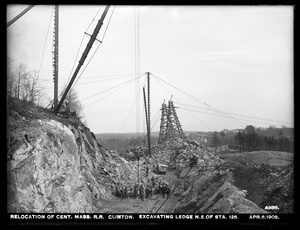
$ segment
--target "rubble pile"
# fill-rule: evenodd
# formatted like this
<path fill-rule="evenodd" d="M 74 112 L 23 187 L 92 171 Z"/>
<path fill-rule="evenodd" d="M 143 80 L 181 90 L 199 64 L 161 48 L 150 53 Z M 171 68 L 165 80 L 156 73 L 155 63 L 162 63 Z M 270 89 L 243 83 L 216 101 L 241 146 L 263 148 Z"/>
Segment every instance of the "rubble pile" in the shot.
<path fill-rule="evenodd" d="M 252 201 L 246 199 L 247 192 L 246 190 L 242 190 L 232 184 L 232 175 L 228 171 L 210 170 L 202 171 L 204 170 L 195 170 L 185 179 L 182 187 L 175 195 L 179 197 L 179 201 L 174 208 L 174 213 L 268 213 L 263 209 L 262 209 Z"/>
<path fill-rule="evenodd" d="M 234 160 L 228 160 L 224 161 L 216 167 L 207 168 L 195 167 L 184 179 L 183 177 L 189 169 L 183 170 L 180 175 L 183 180 L 174 195 L 178 197 L 178 202 L 173 212 L 180 213 L 264 213 L 268 212 L 275 213 L 294 213 L 294 170 L 292 164 L 283 167 L 263 163 L 259 164 L 241 159 L 231 158 Z M 277 207 L 273 209 L 266 211 L 264 207 Z"/>
<path fill-rule="evenodd" d="M 166 164 L 171 168 L 169 169 L 174 169 L 183 168 L 189 165 L 189 160 L 192 155 L 196 156 L 198 160 L 198 166 L 204 166 L 219 165 L 221 162 L 219 156 L 214 154 L 214 152 L 206 150 L 201 144 L 194 140 L 184 139 L 179 138 L 175 138 L 172 140 L 166 141 L 161 144 L 152 147 L 152 154 L 154 163 L 159 163 Z"/>

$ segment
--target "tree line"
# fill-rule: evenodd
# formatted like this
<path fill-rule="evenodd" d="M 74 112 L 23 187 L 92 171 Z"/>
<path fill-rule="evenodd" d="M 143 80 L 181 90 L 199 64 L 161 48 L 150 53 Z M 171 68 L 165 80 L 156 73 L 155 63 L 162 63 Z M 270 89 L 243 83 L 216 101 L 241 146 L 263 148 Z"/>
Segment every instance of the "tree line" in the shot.
<path fill-rule="evenodd" d="M 39 80 L 39 74 L 37 70 L 28 70 L 26 66 L 23 64 L 18 65 L 15 71 L 11 70 L 11 66 L 10 65 L 11 61 L 7 59 L 7 66 L 8 70 L 7 75 L 7 96 L 28 102 L 31 102 L 38 105 L 39 105 L 42 100 L 46 97 L 44 89 L 40 83 Z"/>
<path fill-rule="evenodd" d="M 211 138 L 210 145 L 216 148 L 222 145 L 227 145 L 232 147 L 240 152 L 247 152 L 264 150 L 271 151 L 277 151 L 294 152 L 294 139 L 290 136 L 284 135 L 283 128 L 281 129 L 269 127 L 270 133 L 274 133 L 274 131 L 278 131 L 276 136 L 272 135 L 268 135 L 268 130 L 262 132 L 258 127 L 258 129 L 251 125 L 247 125 L 244 129 L 239 131 L 233 135 L 230 132 L 225 134 L 225 132 L 213 132 Z"/>
<path fill-rule="evenodd" d="M 39 106 L 44 102 L 48 103 L 53 105 L 53 99 L 46 95 L 45 90 L 41 83 L 39 73 L 37 70 L 28 70 L 27 66 L 23 64 L 18 65 L 15 70 L 12 69 L 11 64 L 12 60 L 7 59 L 7 93 L 8 97 L 13 98 L 27 102 L 32 103 Z M 69 92 L 65 99 L 68 103 L 68 110 L 76 113 L 76 117 L 82 121 L 83 123 L 87 125 L 85 118 L 84 120 L 83 106 L 79 99 L 78 92 L 73 89 L 69 91 Z M 63 86 L 60 92 L 59 97 L 60 98 L 68 86 Z"/>

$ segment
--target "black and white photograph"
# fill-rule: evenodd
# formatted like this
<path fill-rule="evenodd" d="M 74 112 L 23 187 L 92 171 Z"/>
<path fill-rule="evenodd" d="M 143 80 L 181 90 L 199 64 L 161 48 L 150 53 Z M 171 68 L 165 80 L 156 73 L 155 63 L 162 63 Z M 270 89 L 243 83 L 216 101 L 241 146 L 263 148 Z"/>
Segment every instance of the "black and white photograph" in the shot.
<path fill-rule="evenodd" d="M 7 118 L 7 155 L 6 218 L 9 225 L 40 224 L 114 224 L 148 224 L 159 223 L 197 224 L 214 223 L 266 225 L 287 224 L 294 218 L 294 5 L 99 5 L 77 4 L 45 5 L 7 4 L 6 8 L 7 66 L 6 88 Z"/>

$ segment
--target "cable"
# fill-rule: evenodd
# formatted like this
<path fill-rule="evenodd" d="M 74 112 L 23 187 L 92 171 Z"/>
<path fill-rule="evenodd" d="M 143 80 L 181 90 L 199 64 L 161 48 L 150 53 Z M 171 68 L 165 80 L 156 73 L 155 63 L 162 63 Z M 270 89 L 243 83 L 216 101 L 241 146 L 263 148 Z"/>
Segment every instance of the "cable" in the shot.
<path fill-rule="evenodd" d="M 255 119 L 268 121 L 273 122 L 279 122 L 283 123 L 292 124 L 291 122 L 287 122 L 283 121 L 273 120 L 262 118 L 251 116 L 239 114 L 235 113 L 227 112 L 226 113 L 238 116 L 251 118 Z M 188 105 L 184 104 L 188 107 L 191 107 L 196 108 L 208 110 L 207 108 L 194 106 L 192 105 Z M 182 103 L 177 103 L 180 104 Z M 182 105 L 184 105 L 183 103 Z"/>
<path fill-rule="evenodd" d="M 135 6 L 134 11 L 134 33 L 135 57 L 135 72 L 137 77 L 137 73 L 140 72 L 140 36 L 139 32 L 140 30 L 139 7 L 137 6 Z M 140 132 L 139 131 L 140 117 L 140 101 L 138 98 L 138 102 L 136 104 L 136 133 Z M 135 86 L 135 94 L 137 95 L 139 91 L 140 83 L 139 79 L 137 78 L 136 77 Z"/>
<path fill-rule="evenodd" d="M 82 101 L 98 95 L 108 91 L 110 90 L 118 87 L 129 82 L 133 81 L 135 79 L 131 79 L 129 80 L 117 85 L 105 90 L 92 95 L 86 98 L 82 99 Z"/>
<path fill-rule="evenodd" d="M 48 38 L 49 31 L 50 29 L 50 25 L 53 13 L 54 8 L 53 7 L 50 15 L 50 17 L 48 27 L 47 33 L 46 35 L 46 39 L 45 41 L 43 50 L 42 55 L 41 61 L 39 67 L 38 73 L 40 74 L 41 67 L 43 60 L 45 49 Z"/>
<path fill-rule="evenodd" d="M 70 79 L 72 75 L 73 70 L 75 66 L 77 58 L 78 58 L 78 55 L 82 45 L 85 35 L 86 34 L 84 34 L 81 40 L 80 45 L 75 58 L 71 71 L 67 81 L 69 84 Z"/>
<path fill-rule="evenodd" d="M 70 79 L 74 68 L 76 63 L 76 61 L 78 57 L 79 51 L 80 51 L 83 40 L 86 34 L 84 33 L 81 40 L 80 45 L 75 58 L 70 74 L 68 79 L 67 81 L 68 83 Z M 101 6 L 94 17 L 89 25 L 85 31 L 86 32 L 88 30 L 95 18 L 98 14 L 102 7 L 103 6 Z"/>
<path fill-rule="evenodd" d="M 191 113 L 197 121 L 207 128 L 207 130 L 212 131 L 209 127 L 202 122 L 195 114 L 191 112 Z M 178 100 L 180 102 L 178 98 L 174 96 L 174 99 Z"/>
<path fill-rule="evenodd" d="M 131 79 L 129 80 L 124 82 L 118 85 L 114 86 L 110 88 L 95 94 L 81 100 L 85 100 L 98 95 L 105 92 L 115 88 L 119 86 L 135 80 L 136 79 Z M 144 74 L 140 76 L 141 78 Z"/>
<path fill-rule="evenodd" d="M 90 62 L 93 58 L 99 48 L 103 42 L 105 36 L 107 31 L 107 29 L 110 23 L 112 16 L 114 12 L 115 7 L 114 7 L 110 17 L 106 28 L 103 36 L 101 41 L 91 57 L 84 68 L 74 84 L 73 85 L 70 90 L 72 90 L 82 75 L 85 70 L 89 64 Z"/>
<path fill-rule="evenodd" d="M 125 87 L 133 82 L 132 80 L 131 82 L 129 82 L 121 87 L 122 88 L 117 89 L 109 94 L 108 94 L 101 98 L 92 103 L 85 107 L 88 107 L 93 104 L 94 104 L 99 101 L 103 99 L 108 96 L 109 96 L 118 91 Z"/>
<path fill-rule="evenodd" d="M 152 130 L 157 122 L 159 120 L 160 116 L 158 116 L 156 119 L 155 123 L 151 125 L 153 126 L 150 127 L 150 130 Z M 161 109 L 159 109 L 154 116 L 151 121 L 152 124 L 154 120 L 157 115 L 159 115 L 160 110 Z"/>
<path fill-rule="evenodd" d="M 120 134 L 122 130 L 131 112 L 134 106 L 135 105 L 138 98 L 140 94 L 142 88 L 141 87 L 137 96 L 136 95 L 133 105 L 132 104 L 131 108 L 128 114 L 127 115 L 127 116 L 124 122 L 123 123 L 123 124 L 119 132 Z"/>
<path fill-rule="evenodd" d="M 191 113 L 196 119 L 197 120 L 210 131 L 212 130 L 202 122 L 192 113 Z M 169 94 L 173 95 L 170 91 L 163 86 L 156 78 L 154 78 L 165 90 L 169 92 Z M 178 101 L 180 100 L 178 99 L 177 99 Z"/>
<path fill-rule="evenodd" d="M 87 32 L 94 20 L 97 16 L 103 6 L 100 6 L 100 7 L 96 14 L 89 25 L 85 31 L 86 32 Z"/>
<path fill-rule="evenodd" d="M 106 79 L 97 81 L 87 82 L 78 83 L 77 85 L 81 85 L 93 83 L 97 83 L 102 82 L 111 81 L 119 79 L 127 78 L 131 76 L 126 76 L 124 77 L 120 77 L 112 79 Z"/>
<path fill-rule="evenodd" d="M 235 118 L 230 116 L 223 112 L 213 107 L 201 100 L 191 95 L 190 95 L 184 91 L 176 87 L 162 79 L 157 76 L 153 74 L 151 74 L 155 77 L 164 82 L 170 86 L 181 92 L 187 96 L 198 102 L 200 102 L 205 105 L 213 111 L 214 111 L 220 114 L 224 114 L 221 116 L 223 116 L 228 119 L 237 124 L 239 124 L 237 125 L 244 127 L 236 122 L 238 122 L 243 123 L 241 124 L 248 125 L 244 123 Z"/>
<path fill-rule="evenodd" d="M 129 73 L 127 74 L 118 74 L 106 75 L 102 75 L 90 77 L 86 77 L 83 79 L 98 78 L 105 78 L 117 76 L 121 76 L 130 75 L 131 76 L 136 74 L 134 73 Z M 142 74 L 140 73 L 139 73 L 137 74 Z"/>
<path fill-rule="evenodd" d="M 102 44 L 104 39 L 109 25 L 113 14 L 115 9 L 115 6 L 114 6 L 110 17 L 106 28 L 104 32 L 104 34 L 101 40 L 101 44 Z"/>
<path fill-rule="evenodd" d="M 9 13 L 8 15 L 11 15 L 17 12 L 18 11 L 22 10 L 20 9 L 24 10 L 27 6 L 23 7 L 22 7 L 14 11 Z"/>

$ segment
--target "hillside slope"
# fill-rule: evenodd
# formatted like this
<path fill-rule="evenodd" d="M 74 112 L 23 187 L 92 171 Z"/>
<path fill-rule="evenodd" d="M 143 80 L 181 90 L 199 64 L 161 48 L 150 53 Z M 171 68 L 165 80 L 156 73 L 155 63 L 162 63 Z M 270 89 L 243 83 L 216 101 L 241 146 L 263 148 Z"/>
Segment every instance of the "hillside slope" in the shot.
<path fill-rule="evenodd" d="M 93 133 L 78 120 L 76 118 L 66 119 L 59 117 L 44 109 L 27 103 L 16 100 L 10 100 L 8 104 L 7 139 L 8 144 L 7 159 L 7 207 L 9 212 L 93 212 L 99 209 L 99 201 L 97 207 L 93 206 L 94 200 L 109 200 L 113 198 L 112 191 L 116 184 L 120 182 L 125 182 L 128 184 L 132 184 L 136 183 L 137 168 L 136 164 L 127 161 L 117 155 L 113 155 L 97 142 Z M 144 175 L 139 175 L 142 179 Z"/>

